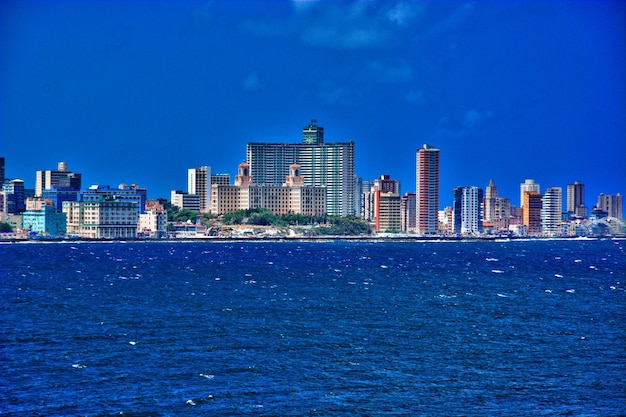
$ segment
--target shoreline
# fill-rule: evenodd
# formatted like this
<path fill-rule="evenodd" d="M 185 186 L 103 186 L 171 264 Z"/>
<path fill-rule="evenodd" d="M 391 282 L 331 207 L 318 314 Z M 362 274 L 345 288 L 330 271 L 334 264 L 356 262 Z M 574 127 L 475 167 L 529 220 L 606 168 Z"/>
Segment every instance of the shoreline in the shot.
<path fill-rule="evenodd" d="M 626 240 L 626 236 L 611 236 L 589 237 L 582 236 L 544 237 L 539 236 L 529 237 L 501 237 L 495 236 L 473 237 L 447 236 L 403 236 L 307 236 L 285 237 L 201 237 L 152 239 L 146 238 L 122 239 L 98 238 L 11 238 L 5 239 L 0 237 L 0 244 L 29 243 L 144 243 L 213 242 L 316 242 L 348 241 L 361 242 L 480 242 L 536 241 L 599 240 Z"/>

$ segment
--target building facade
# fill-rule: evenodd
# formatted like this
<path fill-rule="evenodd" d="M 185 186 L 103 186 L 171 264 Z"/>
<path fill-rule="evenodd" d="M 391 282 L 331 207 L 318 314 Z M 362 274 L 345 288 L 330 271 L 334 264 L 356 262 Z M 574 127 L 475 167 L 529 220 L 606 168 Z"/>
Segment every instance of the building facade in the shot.
<path fill-rule="evenodd" d="M 196 194 L 190 194 L 181 190 L 171 190 L 170 200 L 172 205 L 177 207 L 182 210 L 185 209 L 195 211 L 200 211 L 200 196 Z"/>
<path fill-rule="evenodd" d="M 145 211 L 147 196 L 147 189 L 140 187 L 136 184 L 129 185 L 125 184 L 120 184 L 116 189 L 107 185 L 93 185 L 79 193 L 78 200 L 87 202 L 92 201 L 99 201 L 103 199 L 134 203 L 137 211 L 137 217 Z"/>
<path fill-rule="evenodd" d="M 618 219 L 623 219 L 623 214 L 622 195 L 619 193 L 615 194 L 599 194 L 597 202 L 597 208 L 602 211 L 606 212 L 609 217 L 614 217 Z"/>
<path fill-rule="evenodd" d="M 578 218 L 582 218 L 587 217 L 588 213 L 587 208 L 584 201 L 584 184 L 576 180 L 575 182 L 567 185 L 566 198 L 567 198 L 566 207 L 567 212 L 571 215 Z"/>
<path fill-rule="evenodd" d="M 22 216 L 22 229 L 36 234 L 50 236 L 62 236 L 66 234 L 66 213 L 58 212 L 52 205 L 44 205 L 40 204 L 39 207 L 33 207 L 25 211 Z"/>
<path fill-rule="evenodd" d="M 46 170 L 36 171 L 35 197 L 42 197 L 44 190 L 47 190 L 56 187 L 70 188 L 76 190 L 80 190 L 82 185 L 81 182 L 81 174 L 75 173 L 67 169 L 67 162 L 59 162 L 58 165 L 57 170 Z"/>
<path fill-rule="evenodd" d="M 440 151 L 432 146 L 424 144 L 423 147 L 418 149 L 416 153 L 416 230 L 418 234 L 425 235 L 438 234 L 439 178 L 439 165 Z"/>
<path fill-rule="evenodd" d="M 200 203 L 200 212 L 206 213 L 210 212 L 211 184 L 211 168 L 208 166 L 198 166 L 194 168 L 188 169 L 188 193 L 198 195 Z"/>
<path fill-rule="evenodd" d="M 63 205 L 63 213 L 65 213 L 67 220 L 67 235 L 91 239 L 128 239 L 137 237 L 138 211 L 136 202 L 128 202 L 116 200 L 111 197 L 106 197 L 102 196 L 99 200 L 88 201 L 66 202 Z"/>
<path fill-rule="evenodd" d="M 552 187 L 547 188 L 542 198 L 541 218 L 542 230 L 542 234 L 546 236 L 558 236 L 562 235 L 562 191 L 561 187 Z"/>
<path fill-rule="evenodd" d="M 525 182 L 520 184 L 520 206 L 521 208 L 525 207 L 524 204 L 524 194 L 525 192 L 529 192 L 540 193 L 540 184 L 536 183 L 534 179 L 526 179 Z"/>
<path fill-rule="evenodd" d="M 453 221 L 453 229 L 454 233 L 463 235 L 474 236 L 481 234 L 483 230 L 481 207 L 483 199 L 483 190 L 475 186 L 454 187 L 454 202 L 453 208 L 454 212 Z"/>
<path fill-rule="evenodd" d="M 526 233 L 532 236 L 536 236 L 542 234 L 542 221 L 541 217 L 542 211 L 542 196 L 540 193 L 533 191 L 524 191 L 523 206 L 524 204 L 523 213 L 523 225 L 526 226 Z"/>
<path fill-rule="evenodd" d="M 250 174 L 250 166 L 244 162 L 239 165 L 237 174 L 235 178 L 235 185 L 213 185 L 211 197 L 211 212 L 219 215 L 241 210 L 265 208 L 277 214 L 295 213 L 317 216 L 326 215 L 326 191 L 324 186 L 307 186 L 301 172 L 301 167 L 297 164 L 292 164 L 282 185 L 265 185 L 253 183 L 253 178 Z"/>
<path fill-rule="evenodd" d="M 333 215 L 346 216 L 355 214 L 354 142 L 323 143 L 323 128 L 315 124 L 303 128 L 303 143 L 265 143 L 251 142 L 247 144 L 247 159 L 254 182 L 259 185 L 280 185 L 289 174 L 289 167 L 293 164 L 297 164 L 301 167 L 301 171 L 305 184 L 309 186 L 324 186 L 327 194 L 326 203 L 328 214 Z"/>

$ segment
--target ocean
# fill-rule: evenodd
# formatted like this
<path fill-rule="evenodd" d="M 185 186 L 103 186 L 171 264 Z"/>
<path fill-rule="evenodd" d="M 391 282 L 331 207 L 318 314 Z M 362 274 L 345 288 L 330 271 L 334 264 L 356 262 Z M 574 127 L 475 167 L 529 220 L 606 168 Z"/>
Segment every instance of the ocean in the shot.
<path fill-rule="evenodd" d="M 625 416 L 626 412 L 626 240 L 553 240 L 489 242 L 309 241 L 252 241 L 11 243 L 0 245 L 0 414 L 6 416 L 384 416 Z"/>

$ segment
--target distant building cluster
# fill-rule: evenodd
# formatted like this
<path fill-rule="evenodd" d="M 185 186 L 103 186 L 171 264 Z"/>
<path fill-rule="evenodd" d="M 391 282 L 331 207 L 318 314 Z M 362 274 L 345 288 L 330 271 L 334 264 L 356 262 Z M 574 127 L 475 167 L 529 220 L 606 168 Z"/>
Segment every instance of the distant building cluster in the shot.
<path fill-rule="evenodd" d="M 459 186 L 452 189 L 453 204 L 440 210 L 440 150 L 431 145 L 423 145 L 416 150 L 415 191 L 401 194 L 399 181 L 386 174 L 370 181 L 355 176 L 355 142 L 325 143 L 324 129 L 313 120 L 302 131 L 302 143 L 271 143 L 249 142 L 246 150 L 247 160 L 239 164 L 233 183 L 229 174 L 213 174 L 209 165 L 187 169 L 187 190 L 171 190 L 170 203 L 179 209 L 208 214 L 216 218 L 235 211 L 264 208 L 278 214 L 294 213 L 320 217 L 330 215 L 359 217 L 368 222 L 375 233 L 410 234 L 420 236 L 460 236 L 464 237 L 497 236 L 543 237 L 624 235 L 622 194 L 600 194 L 590 211 L 585 204 L 584 184 L 578 181 L 567 184 L 564 197 L 562 187 L 549 187 L 542 193 L 538 183 L 529 178 L 520 184 L 519 206 L 513 205 L 509 197 L 501 197 L 492 178 L 484 190 L 477 186 Z M 83 189 L 82 175 L 69 170 L 66 162 L 59 162 L 56 170 L 36 171 L 34 189 L 26 189 L 22 179 L 5 178 L 5 158 L 0 156 L 0 221 L 11 226 L 16 236 L 63 236 L 100 239 L 161 238 L 183 229 L 188 233 L 190 227 L 170 224 L 163 200 L 147 200 L 147 190 L 136 185 L 121 184 L 115 188 L 105 185 L 92 185 Z"/>

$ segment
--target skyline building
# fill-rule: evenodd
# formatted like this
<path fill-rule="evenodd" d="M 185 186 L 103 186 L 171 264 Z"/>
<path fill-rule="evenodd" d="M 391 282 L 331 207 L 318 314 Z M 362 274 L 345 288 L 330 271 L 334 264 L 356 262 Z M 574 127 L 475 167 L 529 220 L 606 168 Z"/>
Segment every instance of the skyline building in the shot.
<path fill-rule="evenodd" d="M 418 234 L 429 235 L 438 233 L 439 188 L 439 168 L 440 150 L 430 145 L 424 144 L 422 148 L 418 148 L 416 152 L 416 230 Z"/>
<path fill-rule="evenodd" d="M 520 208 L 524 208 L 524 199 L 525 201 L 524 194 L 526 192 L 531 192 L 540 193 L 540 184 L 536 183 L 534 179 L 526 179 L 525 182 L 520 184 Z"/>
<path fill-rule="evenodd" d="M 415 230 L 416 224 L 416 194 L 407 192 L 401 198 L 401 232 L 407 232 Z"/>
<path fill-rule="evenodd" d="M 357 211 L 355 205 L 354 142 L 323 143 L 323 128 L 315 124 L 303 128 L 303 140 L 317 143 L 271 143 L 251 142 L 247 143 L 247 162 L 250 168 L 250 173 L 257 185 L 281 185 L 289 174 L 289 167 L 293 164 L 298 164 L 306 186 L 324 186 L 327 194 L 326 206 L 327 214 L 342 216 L 354 215 Z"/>
<path fill-rule="evenodd" d="M 560 236 L 562 233 L 562 187 L 549 187 L 545 192 L 542 198 L 541 221 L 542 219 L 542 233 L 547 236 Z"/>
<path fill-rule="evenodd" d="M 310 125 L 303 127 L 303 136 L 302 143 L 307 144 L 324 144 L 324 128 L 317 125 L 317 119 L 312 119 Z"/>
<path fill-rule="evenodd" d="M 317 216 L 326 215 L 326 191 L 324 186 L 307 186 L 301 173 L 301 167 L 297 164 L 290 165 L 289 172 L 282 185 L 271 185 L 255 184 L 250 173 L 250 165 L 243 161 L 239 166 L 234 185 L 220 185 L 216 184 L 212 185 L 211 204 L 211 212 L 219 215 L 229 213 L 234 211 L 261 208 L 265 208 L 276 214 L 296 213 Z"/>
<path fill-rule="evenodd" d="M 454 233 L 464 235 L 477 235 L 482 233 L 483 228 L 482 221 L 481 204 L 483 200 L 483 190 L 475 186 L 454 187 L 453 220 L 453 229 Z"/>
<path fill-rule="evenodd" d="M 605 194 L 601 193 L 598 197 L 597 204 L 597 208 L 607 213 L 608 217 L 614 217 L 618 219 L 623 219 L 623 201 L 621 193 L 613 194 Z"/>
<path fill-rule="evenodd" d="M 63 203 L 63 213 L 65 213 L 67 220 L 66 228 L 68 236 L 74 236 L 99 239 L 133 238 L 137 238 L 137 227 L 139 216 L 137 209 L 137 203 L 117 200 L 109 196 L 100 200 L 86 201 L 79 201 L 73 202 L 67 201 Z"/>
<path fill-rule="evenodd" d="M 566 211 L 576 217 L 587 217 L 588 212 L 584 200 L 584 184 L 576 180 L 575 182 L 567 185 L 566 194 Z"/>
<path fill-rule="evenodd" d="M 67 162 L 59 162 L 56 170 L 44 170 L 36 171 L 35 196 L 40 198 L 43 194 L 44 190 L 48 190 L 54 187 L 67 188 L 78 190 L 80 190 L 82 185 L 81 174 L 72 172 L 67 169 Z"/>
<path fill-rule="evenodd" d="M 526 226 L 528 235 L 538 235 L 542 233 L 542 196 L 539 192 L 533 191 L 526 191 L 524 194 L 523 204 L 524 202 L 523 217 L 523 225 Z"/>
<path fill-rule="evenodd" d="M 198 195 L 200 202 L 200 212 L 207 213 L 210 211 L 211 183 L 211 168 L 208 166 L 195 166 L 197 167 L 188 169 L 188 193 Z"/>
<path fill-rule="evenodd" d="M 117 201 L 128 202 L 134 204 L 138 219 L 139 215 L 145 211 L 147 196 L 147 189 L 140 187 L 136 184 L 129 185 L 125 184 L 120 184 L 117 188 L 113 188 L 107 185 L 93 185 L 88 188 L 79 192 L 78 197 L 78 201 L 90 202 L 95 201 Z"/>

